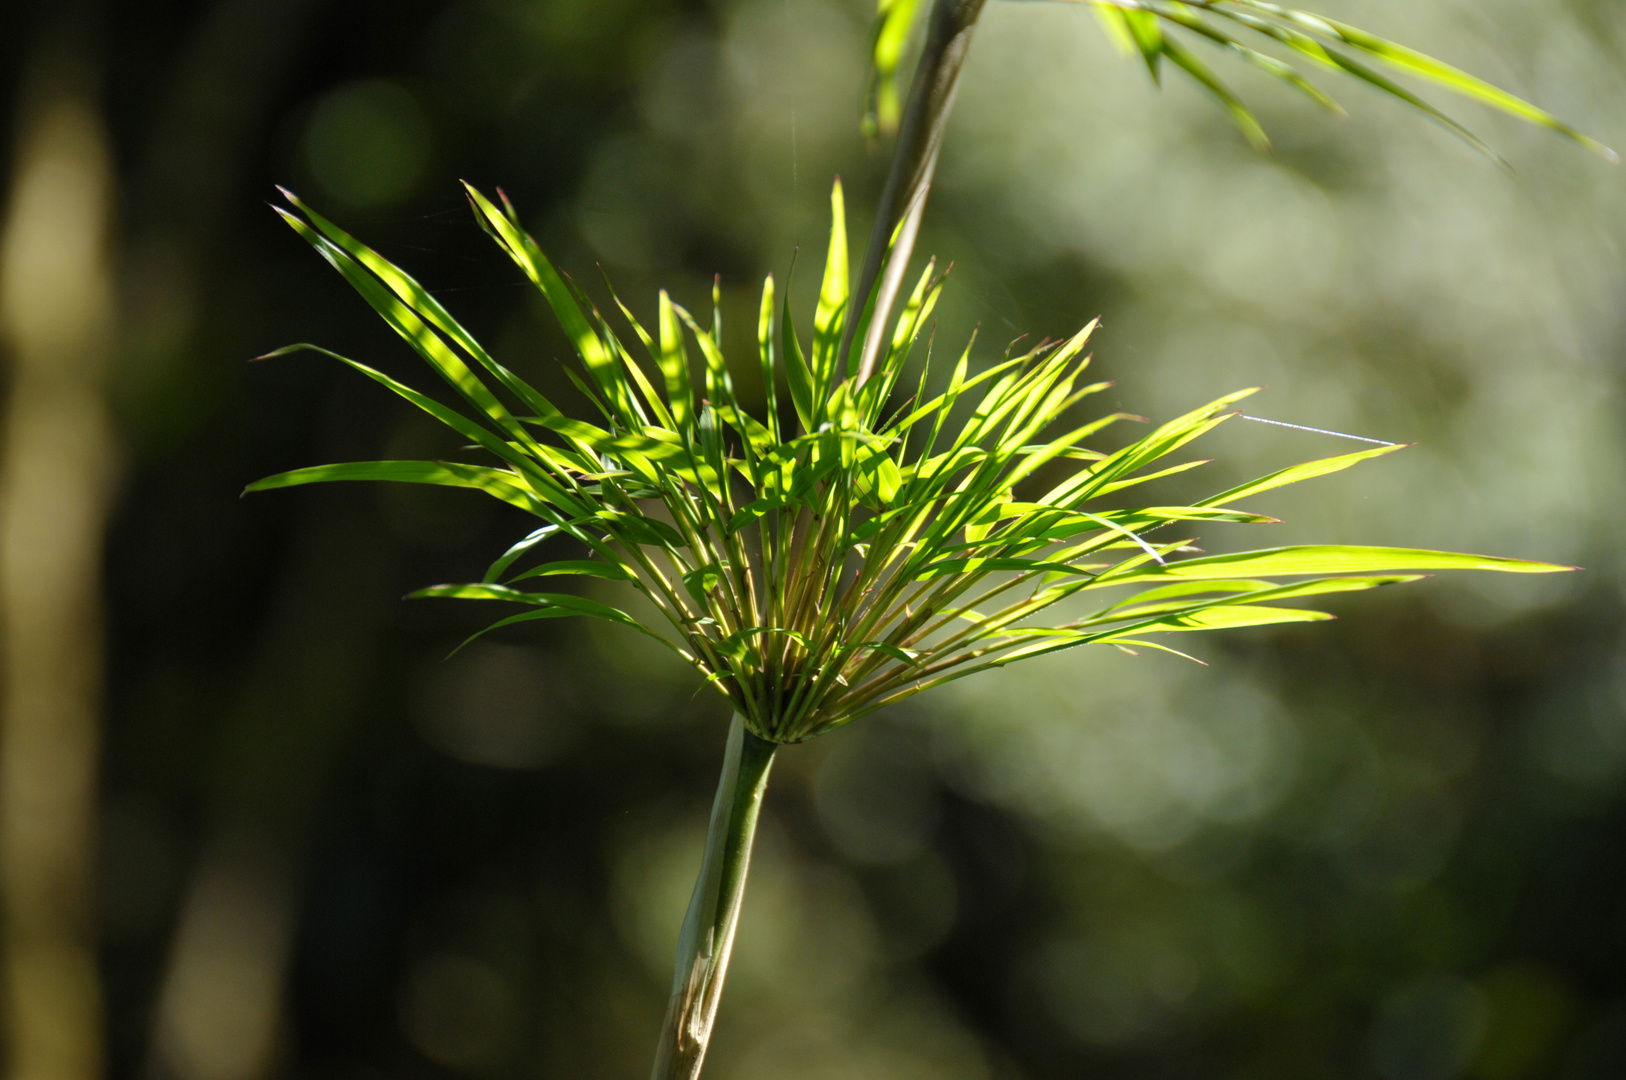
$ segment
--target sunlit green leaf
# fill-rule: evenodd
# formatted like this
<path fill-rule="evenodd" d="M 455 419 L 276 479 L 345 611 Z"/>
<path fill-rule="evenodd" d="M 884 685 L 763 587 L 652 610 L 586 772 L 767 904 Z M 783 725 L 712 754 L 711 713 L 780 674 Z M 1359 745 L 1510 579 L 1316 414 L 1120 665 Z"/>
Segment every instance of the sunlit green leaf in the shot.
<path fill-rule="evenodd" d="M 509 579 L 507 584 L 511 585 L 519 581 L 542 576 L 573 575 L 587 576 L 610 580 L 628 581 L 633 580 L 633 576 L 621 566 L 592 560 L 558 560 L 529 569 Z"/>
<path fill-rule="evenodd" d="M 1116 583 L 1153 578 L 1196 580 L 1260 576 L 1377 573 L 1394 571 L 1451 569 L 1482 570 L 1517 573 L 1547 573 L 1572 571 L 1575 567 L 1505 558 L 1407 548 L 1322 545 L 1277 548 L 1176 561 L 1154 568 L 1141 568 L 1119 575 L 1103 574 L 1097 583 Z"/>
<path fill-rule="evenodd" d="M 1218 506 L 1237 501 L 1265 491 L 1337 472 L 1363 461 L 1378 457 L 1406 448 L 1409 444 L 1395 444 L 1299 464 L 1282 469 L 1204 500 L 1201 505 Z"/>
<path fill-rule="evenodd" d="M 385 481 L 429 484 L 481 490 L 503 501 L 533 513 L 538 509 L 539 501 L 516 476 L 489 468 L 438 462 L 412 461 L 372 461 L 334 464 L 302 468 L 264 478 L 247 485 L 243 494 L 321 482 L 346 481 Z"/>
<path fill-rule="evenodd" d="M 1136 625 L 1134 633 L 1201 631 L 1289 623 L 1324 621 L 1336 618 L 1329 613 L 1306 609 L 1243 605 L 1206 608 L 1195 612 Z"/>
<path fill-rule="evenodd" d="M 519 229 L 513 207 L 474 198 L 482 222 L 540 287 L 580 352 L 585 372 L 563 369 L 598 411 L 599 421 L 565 416 L 539 396 L 533 401 L 420 287 L 331 225 L 295 226 L 473 407 L 467 416 L 370 367 L 322 349 L 443 423 L 496 462 L 364 462 L 297 470 L 256 482 L 250 491 L 338 480 L 390 480 L 480 489 L 547 521 L 494 559 L 482 582 L 434 587 L 414 595 L 518 603 L 529 609 L 487 629 L 577 614 L 623 624 L 674 648 L 768 738 L 795 742 L 972 672 L 1086 644 L 1163 649 L 1149 634 L 1321 620 L 1326 614 L 1278 605 L 1281 600 L 1380 588 L 1437 568 L 1549 573 L 1566 567 L 1471 555 L 1377 547 L 1296 547 L 1204 556 L 1187 539 L 1149 535 L 1175 522 L 1246 527 L 1275 520 L 1235 507 L 1245 497 L 1334 472 L 1399 448 L 1387 446 L 1291 466 L 1193 505 L 1101 505 L 1096 501 L 1201 465 L 1169 458 L 1226 419 L 1248 389 L 1212 401 L 1109 453 L 1089 444 L 1122 413 L 1077 423 L 1069 411 L 1107 383 L 1081 384 L 1090 329 L 979 365 L 968 343 L 937 397 L 918 392 L 881 423 L 891 389 L 942 284 L 928 265 L 892 332 L 879 369 L 864 386 L 837 370 L 834 354 L 849 303 L 840 185 L 833 192 L 832 244 L 814 320 L 813 362 L 805 360 L 787 302 L 774 349 L 772 278 L 765 282 L 755 342 L 770 413 L 754 416 L 737 397 L 721 337 L 718 286 L 709 328 L 661 294 L 654 336 L 615 301 L 661 373 L 659 393 L 606 321 Z M 672 631 L 670 639 L 613 605 L 566 593 L 526 592 L 519 584 L 560 575 L 602 579 L 606 588 L 639 594 Z M 1139 589 L 1089 616 L 1059 625 L 1051 609 L 1085 592 L 1118 584 Z M 508 575 L 519 560 L 556 535 L 582 550 Z M 536 414 L 517 418 L 478 379 L 487 371 Z M 784 430 L 773 403 L 777 377 L 788 382 L 797 420 Z M 1041 469 L 1065 475 L 1037 499 L 1023 489 Z M 701 350 L 704 393 L 695 392 L 684 335 Z M 1179 62 L 1188 56 L 1165 36 L 1160 47 Z"/>
<path fill-rule="evenodd" d="M 1270 147 L 1269 138 L 1252 113 L 1235 93 L 1206 65 L 1182 46 L 1171 39 L 1164 39 L 1161 51 L 1217 98 L 1230 113 L 1239 129 L 1255 149 L 1264 150 Z"/>
<path fill-rule="evenodd" d="M 898 70 L 919 0 L 878 0 L 876 17 L 871 32 L 871 68 L 863 127 L 866 137 L 895 134 L 901 113 L 901 104 L 898 88 Z"/>
<path fill-rule="evenodd" d="M 1241 4 L 1292 22 L 1311 32 L 1336 39 L 1382 60 L 1396 68 L 1520 118 L 1557 131 L 1613 161 L 1618 161 L 1618 154 L 1545 111 L 1502 89 L 1425 54 L 1336 20 L 1253 0 L 1236 0 Z"/>
<path fill-rule="evenodd" d="M 834 387 L 837 370 L 837 354 L 845 320 L 848 316 L 850 285 L 844 202 L 841 183 L 838 177 L 833 187 L 830 201 L 832 218 L 831 230 L 824 273 L 814 320 L 814 339 L 810 366 L 813 380 L 813 397 L 815 408 L 819 407 Z"/>

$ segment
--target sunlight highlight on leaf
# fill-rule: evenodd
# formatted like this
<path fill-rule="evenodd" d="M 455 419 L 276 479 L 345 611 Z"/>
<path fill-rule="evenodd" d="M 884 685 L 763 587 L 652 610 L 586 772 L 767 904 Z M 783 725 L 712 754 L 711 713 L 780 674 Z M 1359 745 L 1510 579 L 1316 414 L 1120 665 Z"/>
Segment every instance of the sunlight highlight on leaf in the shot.
<path fill-rule="evenodd" d="M 311 350 L 343 362 L 454 430 L 488 461 L 377 461 L 299 468 L 249 485 L 250 492 L 357 479 L 473 488 L 542 522 L 496 558 L 480 582 L 432 586 L 413 596 L 515 603 L 531 609 L 495 622 L 480 634 L 540 619 L 589 617 L 631 629 L 676 650 L 728 699 L 758 739 L 798 742 L 945 682 L 1035 656 L 1090 644 L 1170 650 L 1148 636 L 1320 621 L 1332 616 L 1281 602 L 1417 581 L 1426 570 L 1463 569 L 1546 574 L 1570 567 L 1399 547 L 1303 546 L 1188 558 L 1190 540 L 1152 538 L 1170 525 L 1268 524 L 1276 519 L 1235 507 L 1240 500 L 1402 450 L 1390 445 L 1290 466 L 1192 505 L 1103 506 L 1098 500 L 1203 464 L 1174 455 L 1235 414 L 1226 410 L 1256 390 L 1228 393 L 1107 453 L 1088 444 L 1123 414 L 1085 419 L 1076 410 L 1107 384 L 1083 380 L 1094 326 L 975 368 L 968 345 L 938 396 L 889 401 L 942 286 L 929 266 L 893 323 L 876 374 L 861 386 L 837 365 L 836 348 L 851 317 L 843 199 L 839 183 L 831 190 L 832 232 L 807 355 L 783 301 L 776 343 L 772 278 L 758 304 L 756 356 L 766 387 L 785 377 L 798 421 L 787 430 L 774 409 L 759 419 L 740 403 L 719 338 L 720 307 L 705 327 L 662 291 L 651 335 L 615 300 L 646 356 L 642 362 L 502 208 L 470 189 L 477 217 L 547 300 L 577 350 L 571 376 L 600 412 L 598 423 L 567 416 L 489 354 L 410 277 L 292 199 L 283 216 L 450 387 L 468 410 L 455 409 L 365 365 L 316 346 L 292 346 L 273 355 Z M 544 578 L 637 592 L 654 608 L 655 623 L 578 592 L 531 592 L 521 586 Z M 1084 617 L 1059 618 L 1057 604 L 1120 585 L 1140 590 Z M 1178 46 L 1158 38 L 1174 64 L 1203 73 Z M 643 375 L 643 363 L 660 372 L 659 390 Z"/>

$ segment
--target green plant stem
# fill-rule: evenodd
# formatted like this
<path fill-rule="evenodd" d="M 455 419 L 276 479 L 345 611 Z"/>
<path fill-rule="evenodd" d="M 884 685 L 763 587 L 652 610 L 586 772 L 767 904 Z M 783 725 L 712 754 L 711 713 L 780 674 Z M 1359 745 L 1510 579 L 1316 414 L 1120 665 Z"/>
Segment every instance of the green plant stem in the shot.
<path fill-rule="evenodd" d="M 681 930 L 672 994 L 651 1080 L 695 1080 L 699 1075 L 718 1006 L 742 900 L 760 807 L 777 745 L 747 731 L 741 714 L 736 713 L 731 724 L 722 772 L 711 815 L 703 862 Z"/>
<path fill-rule="evenodd" d="M 856 303 L 865 304 L 878 279 L 881 286 L 868 322 L 857 368 L 857 379 L 861 384 L 873 373 L 886 337 L 886 324 L 908 266 L 959 81 L 960 72 L 985 0 L 935 0 L 929 16 L 929 27 L 894 150 L 891 169 L 882 194 L 857 290 L 852 294 Z M 848 319 L 838 357 L 849 357 L 859 319 Z"/>

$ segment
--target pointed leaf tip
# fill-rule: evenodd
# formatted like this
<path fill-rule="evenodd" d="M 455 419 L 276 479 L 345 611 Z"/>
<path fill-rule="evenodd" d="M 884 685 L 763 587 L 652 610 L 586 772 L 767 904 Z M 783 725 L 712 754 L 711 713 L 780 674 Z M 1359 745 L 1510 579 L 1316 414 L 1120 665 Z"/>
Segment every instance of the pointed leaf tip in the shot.
<path fill-rule="evenodd" d="M 301 343 L 281 347 L 261 355 L 250 358 L 248 362 L 253 363 L 270 359 L 313 348 L 306 344 Z"/>

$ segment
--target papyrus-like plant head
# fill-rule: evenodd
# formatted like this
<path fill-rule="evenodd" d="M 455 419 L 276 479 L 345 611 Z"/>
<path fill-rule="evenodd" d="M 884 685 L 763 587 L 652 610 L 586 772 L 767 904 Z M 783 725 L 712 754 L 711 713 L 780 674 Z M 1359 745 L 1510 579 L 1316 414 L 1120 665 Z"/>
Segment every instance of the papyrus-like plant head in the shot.
<path fill-rule="evenodd" d="M 765 281 L 756 338 L 767 408 L 755 415 L 740 402 L 721 345 L 716 293 L 709 328 L 662 293 L 652 333 L 617 301 L 641 358 L 521 229 L 513 209 L 468 190 L 478 220 L 545 296 L 579 354 L 572 377 L 598 413 L 592 420 L 569 416 L 485 351 L 417 281 L 292 197 L 283 215 L 457 393 L 457 410 L 360 363 L 329 352 L 456 430 L 485 461 L 378 461 L 309 467 L 255 482 L 250 491 L 332 480 L 391 480 L 474 488 L 536 516 L 541 524 L 498 557 L 480 582 L 433 586 L 413 595 L 503 601 L 526 608 L 488 627 L 579 615 L 620 624 L 675 649 L 726 696 L 754 734 L 773 743 L 797 742 L 969 673 L 1087 644 L 1168 650 L 1162 634 L 1331 618 L 1284 601 L 1418 580 L 1420 570 L 1454 568 L 1550 573 L 1564 566 L 1401 548 L 1312 546 L 1193 557 L 1189 530 L 1214 523 L 1270 523 L 1242 506 L 1250 496 L 1400 449 L 1388 445 L 1295 466 L 1188 505 L 1124 509 L 1117 492 L 1200 464 L 1168 459 L 1223 421 L 1244 390 L 1200 407 L 1110 454 L 1090 448 L 1092 438 L 1125 415 L 1077 416 L 1079 404 L 1108 384 L 1084 382 L 1090 327 L 974 369 L 968 345 L 941 379 L 925 361 L 907 388 L 901 382 L 943 286 L 929 264 L 897 317 L 874 375 L 863 382 L 839 350 L 851 318 L 862 341 L 869 311 L 850 295 L 842 194 L 836 184 L 828 258 L 806 348 L 784 303 L 774 330 L 774 279 Z M 665 621 L 651 626 L 614 605 L 542 584 L 563 577 L 608 579 L 644 595 Z M 547 558 L 548 548 L 573 542 L 575 558 Z"/>

